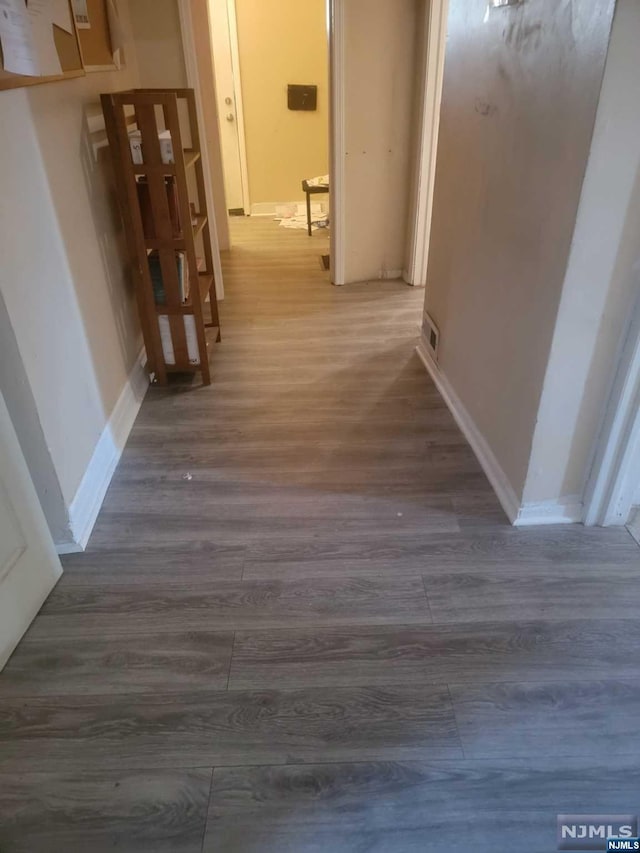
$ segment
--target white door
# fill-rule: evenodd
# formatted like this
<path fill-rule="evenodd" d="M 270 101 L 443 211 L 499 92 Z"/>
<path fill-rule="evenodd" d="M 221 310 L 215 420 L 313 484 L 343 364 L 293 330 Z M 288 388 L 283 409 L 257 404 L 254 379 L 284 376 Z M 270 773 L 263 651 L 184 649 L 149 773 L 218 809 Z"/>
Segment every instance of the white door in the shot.
<path fill-rule="evenodd" d="M 62 569 L 2 395 L 0 393 L 0 670 L 6 662 L 60 576 Z"/>
<path fill-rule="evenodd" d="M 213 57 L 214 61 L 217 105 L 220 127 L 220 138 L 223 164 L 225 191 L 228 210 L 236 212 L 243 211 L 249 215 L 249 207 L 244 148 L 244 135 L 239 71 L 239 64 L 234 0 L 209 0 L 212 36 Z"/>

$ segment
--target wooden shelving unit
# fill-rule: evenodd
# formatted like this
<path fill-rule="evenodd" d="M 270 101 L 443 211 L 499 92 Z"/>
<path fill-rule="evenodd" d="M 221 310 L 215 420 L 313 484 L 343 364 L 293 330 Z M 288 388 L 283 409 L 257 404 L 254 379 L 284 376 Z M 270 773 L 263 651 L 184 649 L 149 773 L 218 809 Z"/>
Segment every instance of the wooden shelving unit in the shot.
<path fill-rule="evenodd" d="M 210 384 L 210 371 L 205 327 L 213 329 L 211 339 L 220 341 L 220 332 L 213 266 L 211 238 L 194 94 L 192 89 L 137 89 L 101 95 L 106 130 L 112 154 L 118 193 L 136 285 L 137 298 L 150 372 L 159 384 L 166 384 L 170 373 L 201 371 L 203 384 Z M 157 301 L 149 258 L 151 254 L 157 255 L 164 299 Z M 128 134 L 136 127 L 141 136 L 143 163 L 134 163 Z M 174 163 L 163 162 L 159 133 L 170 132 Z M 188 146 L 184 147 L 179 104 L 182 100 L 186 106 Z M 177 260 L 179 253 L 184 253 L 187 287 L 181 287 Z M 147 196 L 146 209 L 143 216 L 140 188 L 144 178 Z M 175 188 L 175 206 L 171 207 L 168 180 Z M 205 323 L 206 302 L 209 306 L 210 320 Z"/>

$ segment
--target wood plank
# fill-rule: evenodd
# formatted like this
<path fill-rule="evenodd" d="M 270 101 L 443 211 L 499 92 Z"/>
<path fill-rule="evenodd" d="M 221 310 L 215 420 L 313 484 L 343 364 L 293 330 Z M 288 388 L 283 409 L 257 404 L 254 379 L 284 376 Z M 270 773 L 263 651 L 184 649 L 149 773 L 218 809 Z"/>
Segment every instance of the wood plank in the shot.
<path fill-rule="evenodd" d="M 603 566 L 594 565 L 558 566 L 553 571 L 545 567 L 541 570 L 529 567 L 525 571 L 521 565 L 497 571 L 488 568 L 467 573 L 431 570 L 425 577 L 425 585 L 434 622 L 462 623 L 472 621 L 494 621 L 520 619 L 566 620 L 578 615 L 595 619 L 637 619 L 640 612 L 640 575 L 635 567 L 614 566 L 609 563 Z"/>
<path fill-rule="evenodd" d="M 91 548 L 80 554 L 64 555 L 62 559 L 65 581 L 90 585 L 97 581 L 152 585 L 163 578 L 181 580 L 185 585 L 195 576 L 199 578 L 223 578 L 240 580 L 244 563 L 245 547 L 217 547 L 211 543 L 194 541 L 183 547 L 131 548 L 115 547 L 98 551 Z"/>
<path fill-rule="evenodd" d="M 1 849 L 15 853 L 103 853 L 117 849 L 121 853 L 200 853 L 208 803 L 211 775 L 211 769 L 134 771 L 97 769 L 80 775 L 69 770 L 49 774 L 41 773 L 0 774 L 0 811 L 2 818 L 0 841 Z"/>
<path fill-rule="evenodd" d="M 4 772 L 46 770 L 83 772 L 98 767 L 117 769 L 145 769 L 301 761 L 317 761 L 463 757 L 447 687 L 438 685 L 404 687 L 337 688 L 328 695 L 325 689 L 290 691 L 223 691 L 144 696 L 123 693 L 107 702 L 103 696 L 35 697 L 25 700 L 4 698 L 0 712 L 0 753 Z"/>
<path fill-rule="evenodd" d="M 227 686 L 233 639 L 233 633 L 203 631 L 163 632 L 152 634 L 139 634 L 107 639 L 87 637 L 80 643 L 75 639 L 58 641 L 53 649 L 49 640 L 38 642 L 27 636 L 2 673 L 2 696 L 26 697 L 62 694 L 67 695 L 90 693 L 105 696 L 123 693 L 146 693 L 223 689 Z"/>
<path fill-rule="evenodd" d="M 354 624 L 425 623 L 431 621 L 420 577 L 406 576 L 397 580 L 386 578 L 350 578 L 297 582 L 240 582 L 191 578 L 187 586 L 180 580 L 158 582 L 149 587 L 112 583 L 77 584 L 64 577 L 45 604 L 29 635 L 31 639 L 110 637 L 163 631 L 228 630 L 259 626 L 268 627 Z"/>
<path fill-rule="evenodd" d="M 619 678 L 640 678 L 640 661 L 636 653 L 640 643 L 640 622 L 598 621 L 575 619 L 561 622 L 515 622 L 412 626 L 352 626 L 341 628 L 237 631 L 235 639 L 229 685 L 234 688 L 264 688 L 274 684 L 287 687 L 385 684 L 455 682 L 507 682 L 515 680 L 579 682 L 585 679 L 608 678 L 613 671 Z"/>
<path fill-rule="evenodd" d="M 577 525 L 575 530 L 554 531 L 548 528 L 536 535 L 523 534 L 501 523 L 476 532 L 439 531 L 432 527 L 432 535 L 415 533 L 411 538 L 389 535 L 380 530 L 373 532 L 368 542 L 363 543 L 355 537 L 317 537 L 301 543 L 295 539 L 278 542 L 263 541 L 248 544 L 245 578 L 304 576 L 386 571 L 391 569 L 395 572 L 421 570 L 435 598 L 436 585 L 431 586 L 432 576 L 453 592 L 456 582 L 453 575 L 485 573 L 496 582 L 503 575 L 526 583 L 526 577 L 534 572 L 552 575 L 560 568 L 566 569 L 568 578 L 576 577 L 581 571 L 589 577 L 606 576 L 611 571 L 616 578 L 624 566 L 633 587 L 640 565 L 640 551 L 621 530 L 613 533 L 601 529 L 594 535 Z M 453 508 L 449 517 L 459 521 Z M 463 599 L 472 607 L 476 602 L 471 599 Z M 429 512 L 429 520 L 434 521 L 434 512 Z M 452 605 L 454 599 L 443 599 Z"/>
<path fill-rule="evenodd" d="M 521 756 L 554 755 L 559 759 L 568 756 L 590 756 L 612 760 L 614 756 L 640 756 L 640 733 L 637 723 L 640 713 L 640 681 L 611 678 L 604 680 L 584 680 L 579 683 L 543 682 L 496 684 L 449 684 L 466 757 L 474 758 L 502 756 L 517 757 Z"/>
<path fill-rule="evenodd" d="M 493 853 L 521 848 L 530 853 L 549 853 L 556 848 L 556 815 L 561 804 L 566 813 L 583 813 L 587 803 L 600 814 L 637 813 L 637 792 L 640 788 L 640 770 L 635 759 L 620 757 L 614 763 L 565 759 L 560 767 L 552 757 L 539 757 L 534 760 L 512 760 L 348 763 L 228 768 L 215 768 L 204 853 L 244 853 L 248 851 L 277 851 L 284 853 L 360 853 L 367 850 L 377 853 L 468 853 Z"/>

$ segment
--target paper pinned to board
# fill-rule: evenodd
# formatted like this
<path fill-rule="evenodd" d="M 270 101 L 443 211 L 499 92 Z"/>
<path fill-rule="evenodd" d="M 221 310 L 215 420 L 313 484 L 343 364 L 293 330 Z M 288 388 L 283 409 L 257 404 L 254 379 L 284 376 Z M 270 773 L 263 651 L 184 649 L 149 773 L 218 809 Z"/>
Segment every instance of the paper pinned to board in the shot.
<path fill-rule="evenodd" d="M 124 32 L 119 15 L 116 0 L 107 0 L 107 12 L 114 65 L 119 69 L 122 67 L 124 59 L 123 53 L 124 43 Z"/>
<path fill-rule="evenodd" d="M 40 76 L 40 70 L 33 38 L 30 16 L 26 6 L 23 0 L 0 0 L 0 42 L 2 46 L 3 58 L 3 66 L 6 71 L 17 74 L 32 76 Z"/>
<path fill-rule="evenodd" d="M 79 29 L 91 29 L 91 24 L 87 4 L 87 0 L 71 0 L 76 26 Z"/>
<path fill-rule="evenodd" d="M 71 34 L 74 32 L 73 23 L 71 15 L 70 6 L 68 0 L 50 0 L 51 12 L 51 16 L 53 24 Z"/>
<path fill-rule="evenodd" d="M 39 76 L 55 76 L 63 73 L 54 39 L 53 30 L 52 7 L 50 0 L 29 0 L 27 8 L 31 28 L 32 42 L 39 70 Z"/>

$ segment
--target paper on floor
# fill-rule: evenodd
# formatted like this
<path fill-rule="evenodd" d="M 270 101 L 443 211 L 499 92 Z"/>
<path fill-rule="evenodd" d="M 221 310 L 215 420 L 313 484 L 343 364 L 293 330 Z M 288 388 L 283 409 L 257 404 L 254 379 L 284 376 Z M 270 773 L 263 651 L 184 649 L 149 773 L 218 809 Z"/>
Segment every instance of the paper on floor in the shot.
<path fill-rule="evenodd" d="M 281 227 L 292 229 L 307 230 L 308 226 L 307 218 L 306 214 L 302 215 L 298 215 L 284 219 L 281 219 L 279 223 Z M 311 218 L 312 222 L 312 230 L 316 230 L 319 228 L 324 228 L 328 227 L 328 214 L 320 211 L 312 214 Z"/>

